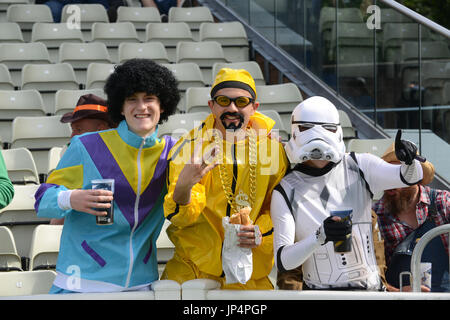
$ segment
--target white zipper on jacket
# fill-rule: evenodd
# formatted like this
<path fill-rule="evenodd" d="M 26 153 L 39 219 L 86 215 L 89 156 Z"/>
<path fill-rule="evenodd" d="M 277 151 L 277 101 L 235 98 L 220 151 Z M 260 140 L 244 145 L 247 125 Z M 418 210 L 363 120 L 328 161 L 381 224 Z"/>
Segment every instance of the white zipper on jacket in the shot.
<path fill-rule="evenodd" d="M 146 139 L 143 139 L 138 152 L 137 159 L 138 177 L 138 181 L 136 193 L 136 198 L 134 206 L 134 224 L 130 234 L 129 245 L 130 263 L 125 286 L 128 289 L 130 281 L 133 267 L 134 255 L 132 243 L 132 238 L 139 221 L 138 220 L 139 216 L 138 214 L 139 204 L 141 189 L 142 178 L 141 161 L 140 161 L 142 150 Z"/>

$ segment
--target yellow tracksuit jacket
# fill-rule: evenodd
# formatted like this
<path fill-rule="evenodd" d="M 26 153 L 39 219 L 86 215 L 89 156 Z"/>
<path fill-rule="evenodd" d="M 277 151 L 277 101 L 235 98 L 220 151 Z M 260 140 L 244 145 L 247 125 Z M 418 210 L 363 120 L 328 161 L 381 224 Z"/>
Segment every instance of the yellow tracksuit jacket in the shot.
<path fill-rule="evenodd" d="M 268 277 L 273 265 L 273 228 L 270 216 L 270 203 L 272 191 L 284 175 L 288 165 L 283 146 L 275 139 L 271 139 L 267 136 L 275 121 L 257 112 L 250 118 L 249 125 L 258 132 L 257 146 L 256 194 L 250 217 L 254 224 L 258 225 L 263 236 L 261 245 L 253 250 L 253 271 L 251 279 L 244 285 L 239 284 L 225 285 L 222 267 L 221 253 L 224 234 L 222 218 L 233 213 L 228 203 L 223 189 L 218 166 L 211 170 L 192 188 L 190 204 L 178 206 L 173 199 L 173 194 L 178 177 L 186 162 L 190 160 L 195 145 L 202 138 L 202 151 L 215 145 L 211 130 L 214 126 L 215 118 L 211 113 L 200 126 L 181 138 L 169 153 L 168 191 L 164 204 L 164 215 L 172 222 L 166 232 L 175 246 L 175 255 L 167 264 L 162 278 L 175 280 L 181 283 L 196 278 L 210 278 L 220 281 L 223 288 L 262 289 L 273 289 Z M 250 178 L 248 160 L 248 138 L 233 144 L 224 140 L 222 149 L 227 158 L 225 166 L 229 176 L 236 179 L 232 186 L 232 192 L 243 200 L 250 194 L 249 182 Z"/>

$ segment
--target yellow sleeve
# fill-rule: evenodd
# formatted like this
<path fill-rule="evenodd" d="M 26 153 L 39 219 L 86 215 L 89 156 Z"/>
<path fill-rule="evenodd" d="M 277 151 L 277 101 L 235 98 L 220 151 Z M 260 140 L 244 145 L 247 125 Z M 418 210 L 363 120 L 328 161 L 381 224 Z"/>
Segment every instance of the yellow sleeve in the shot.
<path fill-rule="evenodd" d="M 173 193 L 180 173 L 183 168 L 185 163 L 190 160 L 191 152 L 193 149 L 194 142 L 189 143 L 186 139 L 181 139 L 172 149 L 169 155 L 169 168 L 167 185 L 168 191 L 164 203 L 164 215 L 169 220 L 177 227 L 182 228 L 193 224 L 198 218 L 206 205 L 205 187 L 201 183 L 197 183 L 191 190 L 191 200 L 189 204 L 185 205 L 178 205 L 173 199 Z"/>

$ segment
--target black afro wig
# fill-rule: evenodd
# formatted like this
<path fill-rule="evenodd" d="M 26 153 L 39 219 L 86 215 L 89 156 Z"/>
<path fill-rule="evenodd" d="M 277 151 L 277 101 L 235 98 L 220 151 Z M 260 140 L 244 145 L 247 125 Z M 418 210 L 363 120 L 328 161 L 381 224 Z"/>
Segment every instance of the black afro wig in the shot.
<path fill-rule="evenodd" d="M 166 121 L 170 115 L 174 114 L 178 103 L 180 99 L 177 80 L 171 71 L 165 67 L 160 65 L 149 59 L 131 59 L 120 65 L 116 66 L 114 71 L 108 78 L 105 85 L 104 90 L 107 97 L 108 111 L 112 120 L 118 123 L 126 118 L 121 113 L 125 99 L 137 92 L 144 92 L 148 94 L 156 95 L 159 98 L 161 109 L 165 111 L 161 113 L 159 123 Z"/>

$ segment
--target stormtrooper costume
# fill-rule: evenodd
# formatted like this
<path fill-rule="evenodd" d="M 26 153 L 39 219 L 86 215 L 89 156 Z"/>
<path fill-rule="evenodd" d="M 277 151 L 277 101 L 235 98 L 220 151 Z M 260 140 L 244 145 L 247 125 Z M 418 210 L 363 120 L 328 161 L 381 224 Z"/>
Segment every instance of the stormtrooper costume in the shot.
<path fill-rule="evenodd" d="M 274 227 L 274 250 L 276 267 L 281 271 L 292 270 L 302 265 L 304 285 L 311 289 L 354 289 L 381 290 L 382 286 L 374 252 L 372 237 L 371 207 L 373 193 L 387 189 L 405 187 L 416 183 L 422 179 L 422 169 L 418 160 L 409 160 L 410 164 L 392 165 L 371 154 L 363 154 L 345 153 L 345 147 L 337 109 L 331 102 L 322 97 L 311 97 L 298 105 L 293 112 L 291 119 L 292 138 L 285 146 L 287 156 L 294 167 L 273 191 L 271 205 L 271 215 Z M 352 223 L 348 228 L 352 235 L 351 252 L 335 253 L 330 229 L 327 227 L 331 210 L 352 209 Z M 313 167 L 308 160 L 325 160 L 329 162 L 322 168 Z"/>

